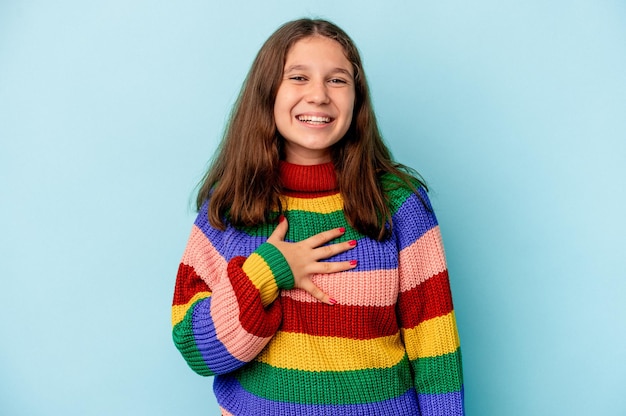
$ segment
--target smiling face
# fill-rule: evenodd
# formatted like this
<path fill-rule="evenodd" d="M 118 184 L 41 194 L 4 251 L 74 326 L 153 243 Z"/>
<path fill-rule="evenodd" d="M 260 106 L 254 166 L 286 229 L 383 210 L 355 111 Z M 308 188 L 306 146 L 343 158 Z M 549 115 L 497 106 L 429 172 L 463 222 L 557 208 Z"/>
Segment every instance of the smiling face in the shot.
<path fill-rule="evenodd" d="M 302 165 L 312 165 L 330 161 L 330 147 L 342 139 L 350 127 L 355 99 L 354 72 L 352 64 L 348 60 L 341 45 L 332 39 L 320 36 L 312 36 L 300 40 L 293 45 L 287 53 L 282 80 L 276 95 L 274 106 L 274 117 L 278 131 L 285 140 L 284 147 L 286 161 Z"/>

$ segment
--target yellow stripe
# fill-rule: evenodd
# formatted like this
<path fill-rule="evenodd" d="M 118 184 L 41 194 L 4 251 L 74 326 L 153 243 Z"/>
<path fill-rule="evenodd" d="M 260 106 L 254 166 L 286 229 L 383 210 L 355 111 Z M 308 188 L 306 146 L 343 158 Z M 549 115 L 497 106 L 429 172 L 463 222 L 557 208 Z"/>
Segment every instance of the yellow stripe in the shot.
<path fill-rule="evenodd" d="M 447 315 L 430 319 L 421 323 L 413 329 L 402 329 L 403 337 L 407 346 L 407 352 L 410 360 L 415 360 L 416 358 L 435 357 L 450 353 L 456 351 L 460 344 L 455 318 L 454 310 Z"/>
<path fill-rule="evenodd" d="M 291 210 L 301 210 L 310 212 L 313 205 L 315 208 L 314 212 L 322 214 L 326 214 L 343 210 L 343 201 L 340 194 L 330 196 L 315 198 L 314 204 L 311 203 L 312 199 L 282 196 L 281 201 L 286 209 Z"/>
<path fill-rule="evenodd" d="M 174 326 L 181 322 L 184 318 L 189 308 L 197 301 L 201 299 L 206 298 L 211 296 L 211 292 L 203 291 L 204 292 L 199 292 L 194 295 L 186 304 L 180 305 L 172 305 L 172 326 Z"/>
<path fill-rule="evenodd" d="M 262 256 L 261 256 L 256 253 L 252 253 L 244 263 L 242 269 L 244 272 L 250 279 L 253 284 L 259 291 L 263 305 L 267 306 L 275 300 L 278 294 L 278 289 L 273 272 Z"/>
<path fill-rule="evenodd" d="M 265 349 L 256 359 L 274 367 L 307 371 L 346 371 L 373 368 L 391 368 L 404 358 L 405 352 L 399 334 L 367 340 L 358 340 L 343 338 L 311 335 L 279 331 Z"/>

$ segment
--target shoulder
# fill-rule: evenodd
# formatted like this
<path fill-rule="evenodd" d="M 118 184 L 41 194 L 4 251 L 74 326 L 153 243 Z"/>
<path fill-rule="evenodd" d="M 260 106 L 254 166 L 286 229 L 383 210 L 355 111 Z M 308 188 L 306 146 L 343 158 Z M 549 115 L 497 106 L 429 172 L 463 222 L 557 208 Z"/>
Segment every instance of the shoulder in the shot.
<path fill-rule="evenodd" d="M 212 225 L 210 224 L 208 212 L 210 200 L 208 197 L 202 204 L 199 208 L 194 223 L 194 225 L 204 232 L 206 233 L 213 229 Z"/>
<path fill-rule="evenodd" d="M 401 247 L 405 247 L 418 239 L 428 231 L 438 226 L 438 222 L 429 199 L 426 187 L 417 179 L 411 179 L 412 188 L 399 177 L 391 174 L 387 174 L 381 179 L 383 186 L 391 212 L 393 233 L 400 243 Z"/>
<path fill-rule="evenodd" d="M 380 177 L 382 188 L 387 198 L 389 206 L 394 214 L 404 205 L 413 205 L 418 202 L 414 208 L 420 208 L 428 211 L 432 211 L 432 207 L 428 196 L 426 187 L 421 181 L 414 177 L 410 176 L 408 177 L 411 187 L 399 176 L 392 173 L 386 173 Z"/>

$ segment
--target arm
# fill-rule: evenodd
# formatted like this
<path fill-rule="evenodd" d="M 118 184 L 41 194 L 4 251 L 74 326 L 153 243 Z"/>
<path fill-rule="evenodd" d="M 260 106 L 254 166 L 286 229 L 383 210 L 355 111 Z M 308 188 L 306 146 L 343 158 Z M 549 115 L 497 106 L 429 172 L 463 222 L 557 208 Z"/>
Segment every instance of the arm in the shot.
<path fill-rule="evenodd" d="M 424 204 L 417 195 L 413 194 L 402 203 L 393 218 L 395 230 L 400 245 L 399 268 L 401 286 L 398 302 L 398 312 L 402 335 L 414 374 L 414 381 L 422 415 L 464 415 L 463 394 L 463 382 L 460 346 L 453 307 L 446 263 L 439 227 L 426 193 L 423 189 L 418 189 Z"/>
<path fill-rule="evenodd" d="M 274 246 L 261 240 L 255 243 L 260 244 L 249 257 L 237 256 L 227 261 L 221 253 L 224 245 L 224 233 L 211 227 L 208 222 L 206 208 L 201 209 L 194 225 L 178 270 L 172 309 L 173 340 L 175 344 L 191 368 L 199 374 L 206 376 L 231 372 L 252 360 L 265 346 L 277 330 L 281 321 L 280 302 L 274 302 L 280 289 L 293 288 L 293 276 L 284 258 Z M 239 241 L 238 244 L 255 244 L 253 237 L 245 236 L 246 240 Z"/>
<path fill-rule="evenodd" d="M 173 338 L 176 345 L 192 369 L 198 373 L 207 376 L 231 372 L 253 360 L 271 339 L 281 323 L 282 313 L 279 302 L 274 302 L 278 296 L 279 290 L 297 287 L 306 291 L 321 301 L 332 304 L 332 300 L 311 282 L 310 275 L 316 273 L 331 273 L 353 268 L 357 265 L 350 262 L 321 262 L 319 261 L 354 248 L 350 242 L 325 245 L 344 233 L 345 229 L 335 229 L 323 232 L 296 243 L 284 242 L 288 225 L 286 220 L 282 221 L 267 239 L 251 236 L 241 233 L 236 237 L 212 228 L 208 222 L 205 203 L 196 220 L 178 271 L 172 311 Z M 227 261 L 220 251 L 228 244 L 246 245 L 251 254 L 247 257 L 240 255 Z"/>

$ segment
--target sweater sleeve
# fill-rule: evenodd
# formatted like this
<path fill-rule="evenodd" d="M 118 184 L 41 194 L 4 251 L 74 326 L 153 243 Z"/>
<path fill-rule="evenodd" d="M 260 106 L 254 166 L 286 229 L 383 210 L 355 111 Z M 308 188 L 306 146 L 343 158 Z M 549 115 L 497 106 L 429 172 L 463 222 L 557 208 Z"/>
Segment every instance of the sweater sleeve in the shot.
<path fill-rule="evenodd" d="M 279 327 L 282 317 L 280 302 L 276 301 L 280 289 L 289 289 L 293 287 L 293 276 L 286 261 L 280 252 L 263 238 L 253 237 L 241 232 L 238 239 L 210 226 L 205 205 L 198 214 L 178 269 L 172 307 L 172 322 L 174 343 L 190 367 L 200 375 L 207 376 L 231 372 L 253 360 L 271 339 Z M 224 255 L 226 244 L 238 244 L 249 248 L 253 252 L 247 256 L 235 256 L 227 260 Z"/>
<path fill-rule="evenodd" d="M 464 415 L 463 382 L 460 345 L 453 306 L 446 262 L 439 226 L 425 191 L 420 187 L 419 196 L 413 193 L 401 203 L 393 218 L 393 224 L 400 248 L 399 262 L 400 290 L 398 301 L 399 322 L 404 343 L 413 371 L 414 385 L 417 392 L 421 415 L 426 416 L 444 415 L 449 416 Z"/>

